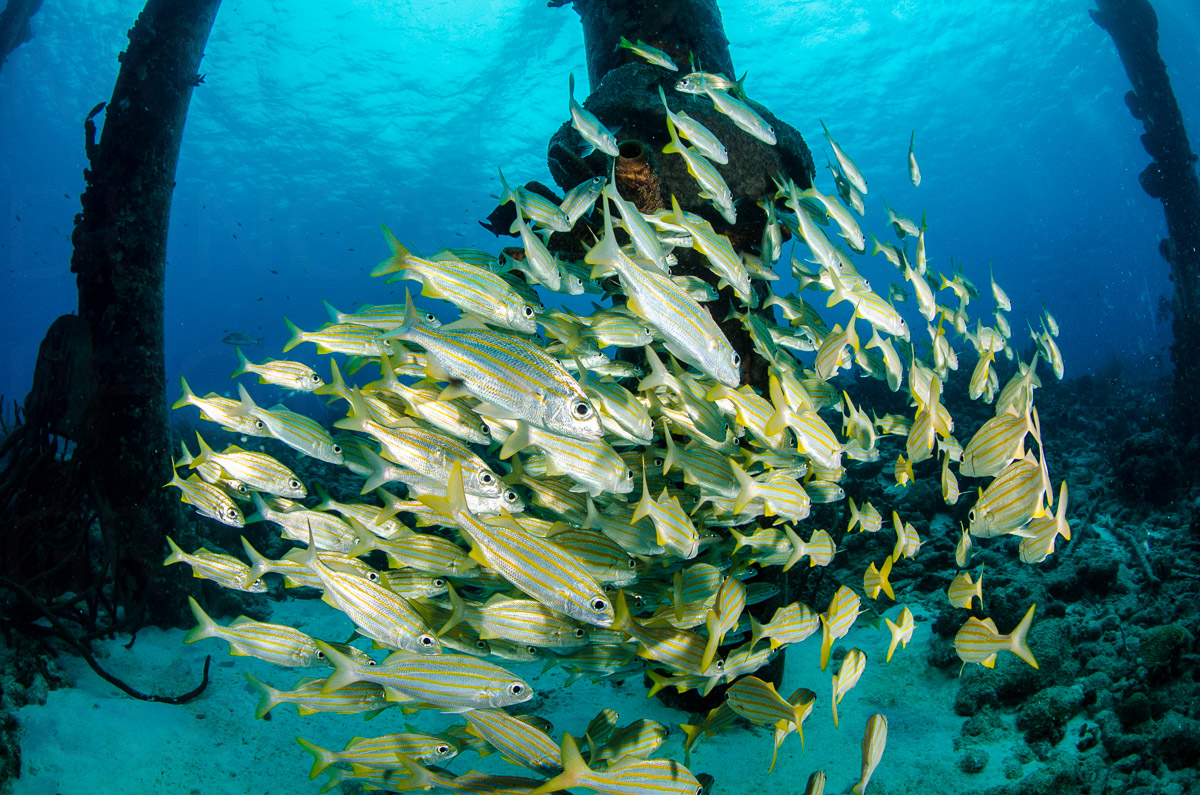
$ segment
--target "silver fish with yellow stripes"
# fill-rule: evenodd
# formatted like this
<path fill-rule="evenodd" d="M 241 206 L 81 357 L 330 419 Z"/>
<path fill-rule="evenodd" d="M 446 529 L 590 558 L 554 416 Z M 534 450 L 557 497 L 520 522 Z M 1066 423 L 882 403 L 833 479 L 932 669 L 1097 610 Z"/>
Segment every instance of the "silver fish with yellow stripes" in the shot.
<path fill-rule="evenodd" d="M 893 623 L 892 619 L 885 618 L 885 622 L 889 629 L 891 637 L 885 662 L 889 662 L 897 646 L 906 647 L 911 638 L 915 628 L 914 616 L 909 608 L 905 605 L 902 609 L 897 621 Z"/>
<path fill-rule="evenodd" d="M 220 487 L 204 482 L 194 475 L 185 480 L 180 478 L 178 472 L 173 470 L 172 480 L 163 487 L 173 486 L 179 488 L 181 495 L 181 501 L 193 505 L 200 515 L 215 519 L 224 524 L 235 527 L 244 527 L 245 519 L 241 510 L 229 495 Z"/>
<path fill-rule="evenodd" d="M 301 747 L 315 757 L 309 779 L 313 779 L 332 765 L 338 762 L 368 768 L 394 768 L 398 753 L 426 762 L 443 762 L 454 758 L 459 752 L 458 747 L 444 738 L 434 735 L 407 732 L 391 734 L 370 738 L 354 738 L 342 751 L 330 751 L 302 738 L 296 738 Z"/>
<path fill-rule="evenodd" d="M 311 637 L 289 626 L 255 621 L 242 615 L 227 626 L 219 625 L 203 610 L 193 597 L 188 596 L 188 604 L 198 624 L 185 635 L 183 642 L 188 645 L 211 637 L 226 641 L 230 647 L 230 654 L 237 656 L 252 656 L 277 665 L 293 667 L 311 667 L 325 664 L 324 655 Z"/>
<path fill-rule="evenodd" d="M 627 296 L 629 308 L 656 329 L 670 352 L 726 386 L 736 387 L 740 382 L 740 358 L 709 313 L 669 278 L 639 267 L 620 251 L 612 228 L 611 217 L 606 205 L 604 212 L 604 236 L 585 256 L 585 261 L 598 267 L 610 267 L 616 271 Z"/>
<path fill-rule="evenodd" d="M 994 621 L 990 618 L 981 619 L 974 617 L 969 618 L 956 634 L 953 643 L 957 654 L 964 663 L 977 663 L 989 668 L 994 667 L 997 655 L 1001 651 L 1010 651 L 1034 668 L 1039 668 L 1036 660 L 1027 643 L 1027 637 L 1037 605 L 1033 603 L 1014 630 L 1010 634 L 1004 635 L 1000 634 Z"/>
<path fill-rule="evenodd" d="M 435 706 L 444 712 L 458 713 L 480 708 L 509 706 L 525 702 L 533 697 L 534 691 L 525 681 L 500 666 L 471 656 L 446 654 L 422 655 L 396 652 L 379 665 L 364 665 L 326 643 L 318 641 L 318 645 L 335 667 L 335 672 L 328 677 L 323 689 L 330 694 L 346 686 L 364 682 L 377 684 L 384 688 L 394 700 L 411 700 Z"/>
<path fill-rule="evenodd" d="M 724 165 L 728 164 L 728 153 L 725 147 L 709 129 L 699 122 L 693 119 L 685 112 L 673 113 L 667 103 L 664 91 L 660 85 L 659 94 L 668 117 L 674 125 L 681 137 L 686 138 L 695 148 L 699 153 L 713 162 Z"/>
<path fill-rule="evenodd" d="M 474 544 L 472 555 L 498 572 L 515 587 L 549 607 L 590 625 L 606 627 L 613 623 L 613 608 L 600 587 L 577 560 L 550 541 L 529 535 L 516 527 L 499 523 L 492 525 L 482 523 L 467 509 L 463 492 L 461 467 L 456 466 L 451 473 L 446 498 L 422 496 L 421 501 L 446 516 L 453 519 Z"/>
<path fill-rule="evenodd" d="M 311 392 L 323 385 L 323 379 L 309 366 L 299 362 L 284 360 L 267 360 L 260 363 L 250 362 L 240 348 L 236 348 L 239 364 L 237 369 L 231 374 L 231 378 L 248 373 L 258 375 L 259 383 L 270 384 L 297 391 Z"/>
<path fill-rule="evenodd" d="M 374 269 L 372 275 L 396 274 L 403 278 L 419 280 L 423 286 L 422 295 L 446 300 L 484 322 L 526 334 L 533 334 L 536 330 L 535 310 L 501 278 L 493 272 L 455 259 L 430 260 L 412 255 L 384 225 L 383 230 L 393 255 Z M 398 280 L 393 276 L 388 279 L 389 284 Z"/>
<path fill-rule="evenodd" d="M 628 759 L 611 765 L 603 772 L 594 771 L 584 760 L 571 734 L 564 733 L 560 751 L 560 762 L 563 772 L 529 792 L 528 795 L 544 795 L 566 789 L 582 787 L 604 795 L 699 795 L 702 789 L 698 780 L 686 767 L 670 759 L 654 759 L 644 760 Z"/>
<path fill-rule="evenodd" d="M 764 143 L 774 145 L 777 141 L 774 128 L 746 102 L 725 91 L 710 86 L 705 88 L 704 93 L 712 102 L 715 109 L 722 114 L 726 116 L 738 127 Z"/>
<path fill-rule="evenodd" d="M 698 150 L 682 143 L 672 120 L 668 117 L 667 126 L 671 141 L 662 150 L 664 154 L 678 153 L 683 157 L 688 172 L 696 181 L 700 187 L 699 193 L 700 197 L 709 200 L 721 216 L 730 224 L 736 223 L 736 212 L 731 191 L 724 179 L 712 163 Z M 671 222 L 667 217 L 666 222 Z"/>
<path fill-rule="evenodd" d="M 465 718 L 470 731 L 478 736 L 502 754 L 506 759 L 514 761 L 542 775 L 553 776 L 562 770 L 559 758 L 559 747 L 547 734 L 536 727 L 500 709 L 476 709 L 466 713 Z"/>
<path fill-rule="evenodd" d="M 521 419 L 556 433 L 578 439 L 600 439 L 604 432 L 594 407 L 575 379 L 555 360 L 534 345 L 514 337 L 487 331 L 444 331 L 425 328 L 416 324 L 415 309 L 392 335 L 422 346 L 426 350 L 434 376 L 461 386 L 461 390 L 484 402 L 479 408 L 480 412 L 513 419 Z M 457 397 L 456 392 L 444 397 Z"/>
<path fill-rule="evenodd" d="M 208 579 L 228 588 L 254 593 L 265 593 L 267 588 L 258 575 L 253 575 L 251 567 L 234 557 L 202 548 L 190 554 L 181 549 L 171 537 L 166 536 L 170 552 L 163 565 L 170 565 L 182 562 L 191 566 L 194 577 Z"/>
<path fill-rule="evenodd" d="M 883 714 L 875 713 L 868 719 L 862 743 L 862 762 L 860 780 L 852 789 L 853 795 L 865 795 L 869 781 L 880 761 L 887 741 L 888 727 L 887 719 Z"/>
<path fill-rule="evenodd" d="M 847 692 L 855 686 L 865 670 L 867 656 L 861 649 L 853 648 L 847 653 L 843 659 L 838 673 L 833 676 L 831 703 L 835 729 L 839 725 L 838 711 L 838 705 Z"/>
<path fill-rule="evenodd" d="M 282 347 L 285 353 L 303 342 L 310 342 L 315 344 L 320 353 L 340 353 L 348 355 L 377 356 L 383 353 L 393 353 L 391 343 L 383 338 L 379 330 L 365 326 L 354 324 L 330 324 L 316 331 L 304 332 L 285 316 L 285 322 L 291 334 L 289 341 Z"/>
<path fill-rule="evenodd" d="M 231 447 L 222 453 L 215 453 L 198 433 L 197 435 L 200 451 L 190 464 L 193 469 L 201 466 L 206 462 L 212 462 L 221 468 L 227 475 L 254 490 L 279 496 L 299 499 L 308 495 L 303 484 L 292 471 L 267 454 Z"/>
<path fill-rule="evenodd" d="M 699 223 L 690 222 L 683 213 L 676 198 L 672 196 L 673 214 L 666 217 L 678 224 L 688 231 L 692 238 L 692 247 L 706 258 L 714 272 L 720 277 L 718 289 L 728 285 L 743 302 L 752 306 L 757 302 L 751 290 L 749 276 L 743 261 L 734 250 L 729 238 L 714 231 L 711 225 L 705 222 Z"/>
<path fill-rule="evenodd" d="M 239 416 L 250 417 L 261 421 L 271 437 L 305 454 L 326 462 L 340 465 L 345 461 L 341 448 L 323 426 L 306 416 L 291 411 L 279 405 L 266 409 L 257 406 L 243 385 L 238 384 L 240 402 L 235 411 Z"/>
<path fill-rule="evenodd" d="M 615 137 L 595 115 L 585 109 L 574 98 L 575 81 L 572 73 L 569 77 L 569 108 L 573 126 L 579 133 L 587 145 L 582 153 L 585 157 L 595 149 L 613 157 L 618 156 L 619 152 Z"/>
<path fill-rule="evenodd" d="M 325 595 L 333 605 L 347 615 L 362 634 L 392 648 L 424 654 L 435 654 L 441 652 L 441 644 L 409 601 L 383 586 L 364 578 L 327 567 L 320 559 L 310 533 L 310 545 L 303 562 L 320 578 L 325 590 Z"/>

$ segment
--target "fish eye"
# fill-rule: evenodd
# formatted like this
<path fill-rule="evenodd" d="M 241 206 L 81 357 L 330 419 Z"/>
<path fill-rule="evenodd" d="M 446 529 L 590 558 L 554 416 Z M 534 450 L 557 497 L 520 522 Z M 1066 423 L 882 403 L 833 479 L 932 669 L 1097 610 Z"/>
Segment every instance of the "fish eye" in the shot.
<path fill-rule="evenodd" d="M 479 477 L 481 484 L 486 485 L 492 485 L 496 480 L 493 474 L 489 472 L 480 473 Z"/>
<path fill-rule="evenodd" d="M 741 356 L 734 352 L 732 359 L 734 367 L 740 367 L 741 361 Z"/>
<path fill-rule="evenodd" d="M 656 467 L 664 465 L 664 459 L 660 457 L 654 457 L 653 462 Z"/>
<path fill-rule="evenodd" d="M 425 648 L 433 648 L 436 642 L 432 636 L 427 634 L 423 634 L 418 639 L 421 646 Z"/>
<path fill-rule="evenodd" d="M 230 507 L 226 509 L 226 515 L 231 518 L 236 518 L 238 514 L 238 510 L 234 507 Z"/>
<path fill-rule="evenodd" d="M 627 479 L 631 479 L 634 477 L 634 473 L 632 469 L 627 469 L 626 472 L 626 477 Z"/>
<path fill-rule="evenodd" d="M 325 655 L 324 652 L 318 649 L 315 654 L 316 659 L 321 660 L 325 659 Z"/>
<path fill-rule="evenodd" d="M 372 666 L 376 666 L 379 664 L 373 659 L 369 659 L 367 663 L 366 663 L 369 667 Z"/>
<path fill-rule="evenodd" d="M 507 490 L 504 495 L 504 500 L 510 504 L 515 503 L 518 495 L 513 490 Z"/>
<path fill-rule="evenodd" d="M 479 429 L 482 434 L 486 436 L 490 436 L 491 431 L 489 426 L 485 423 L 481 423 Z"/>
<path fill-rule="evenodd" d="M 254 428 L 257 430 L 262 430 L 265 426 L 262 420 L 256 419 L 254 422 Z"/>
<path fill-rule="evenodd" d="M 524 305 L 522 309 L 522 313 L 526 318 L 530 318 L 534 317 L 534 311 L 532 307 L 528 305 Z"/>
<path fill-rule="evenodd" d="M 590 404 L 582 400 L 577 400 L 572 406 L 572 411 L 576 419 L 585 420 L 591 418 L 594 413 L 593 409 Z"/>
<path fill-rule="evenodd" d="M 317 384 L 323 383 L 323 380 L 321 376 L 315 373 L 310 376 L 312 383 Z"/>
<path fill-rule="evenodd" d="M 519 696 L 523 694 L 525 690 L 525 685 L 515 682 L 508 685 L 508 691 L 511 696 Z"/>
<path fill-rule="evenodd" d="M 629 558 L 627 564 L 630 569 L 633 569 L 637 567 L 637 562 L 634 558 Z"/>
<path fill-rule="evenodd" d="M 714 663 L 714 668 L 718 671 L 724 671 L 724 660 L 716 660 Z"/>
<path fill-rule="evenodd" d="M 371 571 L 366 574 L 367 579 L 372 582 L 378 582 L 380 578 L 378 572 L 374 571 Z"/>
<path fill-rule="evenodd" d="M 291 479 L 288 484 L 291 489 L 297 489 L 301 487 L 301 483 L 296 479 Z"/>
<path fill-rule="evenodd" d="M 574 637 L 579 638 L 583 638 L 585 635 L 583 628 L 576 628 L 573 633 Z"/>
<path fill-rule="evenodd" d="M 591 609 L 596 612 L 603 612 L 607 610 L 609 606 L 608 601 L 602 598 L 597 597 L 590 602 Z"/>
<path fill-rule="evenodd" d="M 975 508 L 969 512 L 968 518 L 970 523 L 974 523 L 977 517 Z"/>
<path fill-rule="evenodd" d="M 448 753 L 450 749 L 448 745 L 443 744 L 436 747 L 436 751 L 438 755 L 444 755 Z"/>
<path fill-rule="evenodd" d="M 343 450 L 340 445 L 334 444 L 332 447 L 332 452 L 335 454 L 342 454 Z"/>
<path fill-rule="evenodd" d="M 481 639 L 482 640 L 477 640 L 475 644 L 477 648 L 481 650 L 488 651 L 490 647 L 485 641 Z"/>
<path fill-rule="evenodd" d="M 445 586 L 445 581 L 440 578 L 436 578 L 432 581 L 432 585 L 436 588 L 440 588 Z"/>

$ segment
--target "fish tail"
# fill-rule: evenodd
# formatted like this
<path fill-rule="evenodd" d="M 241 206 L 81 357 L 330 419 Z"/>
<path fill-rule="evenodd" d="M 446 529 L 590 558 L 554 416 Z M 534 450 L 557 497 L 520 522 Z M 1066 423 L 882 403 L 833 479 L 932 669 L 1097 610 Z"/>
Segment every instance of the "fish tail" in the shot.
<path fill-rule="evenodd" d="M 1055 518 L 1056 532 L 1063 537 L 1065 541 L 1070 541 L 1071 537 L 1071 532 L 1069 524 L 1066 517 L 1066 513 L 1068 497 L 1068 490 L 1067 483 L 1064 479 L 1061 484 L 1060 488 L 1058 505 Z"/>
<path fill-rule="evenodd" d="M 342 314 L 327 300 L 322 299 L 322 304 L 326 311 L 331 323 L 338 323 Z"/>
<path fill-rule="evenodd" d="M 243 535 L 241 539 L 243 549 L 250 561 L 250 570 L 246 577 L 246 581 L 251 583 L 260 578 L 265 572 L 271 562 L 253 547 Z"/>
<path fill-rule="evenodd" d="M 1034 656 L 1027 643 L 1026 638 L 1031 626 L 1037 603 L 1033 603 L 1019 624 L 1010 635 L 1011 651 L 1032 667 L 1038 670 L 1038 665 Z"/>
<path fill-rule="evenodd" d="M 663 460 L 663 475 L 668 474 L 673 467 L 677 464 L 677 459 L 679 454 L 677 448 L 669 431 L 666 427 L 666 423 L 664 420 L 664 439 L 666 444 L 667 450 Z"/>
<path fill-rule="evenodd" d="M 499 456 L 500 460 L 505 460 L 511 457 L 512 455 L 530 445 L 530 434 L 528 424 L 523 420 L 518 420 L 516 427 L 510 434 L 503 444 L 500 451 Z"/>
<path fill-rule="evenodd" d="M 777 410 L 768 420 L 764 430 L 770 435 L 777 434 L 790 425 L 791 411 L 784 394 L 778 378 L 773 373 L 769 380 L 769 392 L 772 404 Z"/>
<path fill-rule="evenodd" d="M 681 724 L 679 726 L 685 737 L 684 747 L 685 759 L 685 765 L 690 764 L 690 752 L 692 747 L 698 740 L 702 732 L 701 725 Z"/>
<path fill-rule="evenodd" d="M 263 499 L 258 492 L 252 492 L 252 499 L 256 508 L 255 512 L 245 517 L 244 521 L 248 524 L 251 523 L 265 521 L 267 512 L 270 510 Z"/>
<path fill-rule="evenodd" d="M 736 461 L 730 460 L 730 464 L 739 485 L 739 490 L 733 508 L 735 514 L 741 513 L 746 506 L 754 499 L 758 492 L 758 485 Z"/>
<path fill-rule="evenodd" d="M 289 330 L 291 335 L 288 341 L 284 346 L 282 350 L 286 353 L 304 341 L 304 332 L 295 325 L 286 315 L 283 319 Z"/>
<path fill-rule="evenodd" d="M 822 629 L 822 643 L 820 661 L 820 667 L 822 671 L 826 670 L 830 657 L 832 645 L 832 638 L 830 634 L 829 628 L 824 616 L 819 616 Z"/>
<path fill-rule="evenodd" d="M 891 635 L 891 639 L 885 660 L 885 662 L 889 662 L 895 650 L 899 644 L 900 638 L 900 627 L 889 619 L 884 619 L 888 627 Z"/>
<path fill-rule="evenodd" d="M 252 675 L 248 673 L 245 675 L 250 684 L 260 695 L 260 700 L 255 710 L 255 719 L 261 719 L 265 716 L 276 706 L 282 702 L 279 691 L 264 683 Z"/>
<path fill-rule="evenodd" d="M 189 386 L 185 378 L 181 374 L 180 381 L 183 392 L 182 396 L 170 407 L 173 409 L 178 409 L 193 402 L 196 396 Z"/>
<path fill-rule="evenodd" d="M 365 460 L 371 471 L 365 482 L 359 494 L 365 494 L 390 482 L 387 463 L 383 458 L 373 451 L 364 447 L 362 453 Z M 320 510 L 319 506 L 315 509 Z"/>
<path fill-rule="evenodd" d="M 891 572 L 893 561 L 893 557 L 889 556 L 885 560 L 885 562 L 879 571 L 881 588 L 887 595 L 890 599 L 895 600 L 893 588 L 889 581 L 889 577 Z"/>
<path fill-rule="evenodd" d="M 238 366 L 229 378 L 235 378 L 250 371 L 250 367 L 251 365 L 248 359 L 242 351 L 240 347 L 236 346 L 235 347 L 236 354 L 238 358 Z"/>
<path fill-rule="evenodd" d="M 643 491 L 642 496 L 633 513 L 630 520 L 631 524 L 637 522 L 650 514 L 650 509 L 651 505 L 654 501 L 649 492 L 645 471 L 644 459 L 643 461 L 642 471 L 643 477 Z"/>
<path fill-rule="evenodd" d="M 862 527 L 861 515 L 858 510 L 857 506 L 852 496 L 848 496 L 849 507 L 850 511 L 850 518 L 846 533 L 852 532 L 856 524 Z"/>
<path fill-rule="evenodd" d="M 166 537 L 171 552 L 165 560 L 163 564 L 164 566 L 186 561 L 186 554 L 174 541 L 170 536 Z"/>
<path fill-rule="evenodd" d="M 410 253 L 386 226 L 381 225 L 385 238 L 391 251 L 391 256 L 377 265 L 372 271 L 370 275 L 374 277 L 405 270 Z"/>
<path fill-rule="evenodd" d="M 296 739 L 303 749 L 314 755 L 314 763 L 310 773 L 310 780 L 314 779 L 335 761 L 333 753 L 314 744 L 302 738 L 298 737 Z"/>
<path fill-rule="evenodd" d="M 406 339 L 411 330 L 419 326 L 420 322 L 411 298 L 410 292 L 406 288 L 405 301 L 405 316 L 403 322 L 395 329 L 385 335 L 385 339 Z"/>
<path fill-rule="evenodd" d="M 646 669 L 646 675 L 651 679 L 652 683 L 646 698 L 652 697 L 671 684 L 669 677 L 651 669 Z"/>
<path fill-rule="evenodd" d="M 365 404 L 359 391 L 355 389 L 345 388 L 344 398 L 351 404 L 346 417 L 333 423 L 335 428 L 358 431 L 368 433 L 366 423 L 370 421 L 370 413 Z M 334 377 L 340 381 L 340 373 Z M 333 372 L 338 373 L 335 363 Z"/>
<path fill-rule="evenodd" d="M 189 464 L 190 468 L 194 469 L 207 462 L 208 462 L 213 453 L 212 449 L 205 441 L 198 431 L 196 435 L 199 448 L 199 452 L 192 460 Z"/>
<path fill-rule="evenodd" d="M 750 648 L 756 646 L 758 641 L 762 638 L 765 631 L 763 625 L 751 615 L 750 620 L 751 629 Z"/>
<path fill-rule="evenodd" d="M 836 728 L 839 728 L 838 705 L 838 681 L 839 677 L 836 673 L 832 678 L 832 692 L 831 701 L 833 720 Z M 799 718 L 799 707 L 794 708 L 797 712 L 797 718 Z M 799 725 L 799 720 L 797 719 L 797 725 Z"/>
<path fill-rule="evenodd" d="M 198 625 L 187 632 L 183 640 L 183 644 L 190 644 L 211 637 L 218 637 L 218 626 L 214 620 L 207 615 L 195 599 L 189 595 L 188 602 L 192 612 L 197 621 Z"/>
<path fill-rule="evenodd" d="M 568 734 L 564 734 L 561 745 L 560 757 L 560 763 L 563 768 L 563 772 L 530 791 L 527 795 L 543 795 L 579 786 L 580 779 L 592 773 L 581 755 L 576 741 Z"/>
<path fill-rule="evenodd" d="M 417 499 L 423 504 L 442 515 L 448 517 L 453 517 L 462 512 L 468 512 L 463 483 L 461 463 L 456 462 L 450 472 L 446 496 L 440 497 L 429 495 L 419 495 Z"/>
<path fill-rule="evenodd" d="M 671 140 L 663 149 L 663 153 L 682 153 L 683 147 L 674 124 L 668 116 L 667 121 L 667 126 Z M 677 206 L 677 203 L 672 196 L 673 203 Z"/>
<path fill-rule="evenodd" d="M 322 693 L 329 694 L 358 681 L 358 673 L 353 659 L 332 646 L 320 640 L 315 640 L 316 644 L 327 660 L 335 666 L 335 671 L 328 676 L 322 688 Z"/>

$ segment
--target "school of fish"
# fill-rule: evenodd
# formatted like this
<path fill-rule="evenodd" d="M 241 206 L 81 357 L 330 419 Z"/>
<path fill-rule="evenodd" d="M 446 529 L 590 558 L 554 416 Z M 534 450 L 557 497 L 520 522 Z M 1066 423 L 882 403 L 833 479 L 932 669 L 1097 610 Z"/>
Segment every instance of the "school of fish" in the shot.
<path fill-rule="evenodd" d="M 240 361 L 234 376 L 341 401 L 346 416 L 329 428 L 279 405 L 264 409 L 240 383 L 238 399 L 194 393 L 185 380 L 180 401 L 236 437 L 265 437 L 264 448 L 344 467 L 364 481 L 362 501 L 340 502 L 272 456 L 198 435 L 195 454 L 185 445 L 171 484 L 198 513 L 234 527 L 272 522 L 295 547 L 274 561 L 243 540 L 245 559 L 203 549 L 188 553 L 171 540 L 168 560 L 228 588 L 263 593 L 267 577 L 322 590 L 325 602 L 353 622 L 358 640 L 348 643 L 310 637 L 296 628 L 241 618 L 223 626 L 190 601 L 197 623 L 184 642 L 220 639 L 235 653 L 311 673 L 285 689 L 250 678 L 261 695 L 258 717 L 286 702 L 305 714 L 429 710 L 451 715 L 445 730 L 356 738 L 339 751 L 299 742 L 314 758 L 312 774 L 384 789 L 530 794 L 580 788 L 602 793 L 700 793 L 712 779 L 687 769 L 695 743 L 742 721 L 774 728 L 774 751 L 814 713 L 819 694 L 802 686 L 786 698 L 755 673 L 786 647 L 817 635 L 833 723 L 840 703 L 876 662 L 854 647 L 829 671 L 834 642 L 848 635 L 866 600 L 898 599 L 892 564 L 919 554 L 923 539 L 899 511 L 890 512 L 895 544 L 854 583 L 843 583 L 822 611 L 795 601 L 762 623 L 745 610 L 777 592 L 757 576 L 766 569 L 830 565 L 842 528 L 803 527 L 814 503 L 846 502 L 849 532 L 881 533 L 885 513 L 843 491 L 847 466 L 884 459 L 900 490 L 922 474 L 938 478 L 946 505 L 974 497 L 947 597 L 956 608 L 984 608 L 983 575 L 969 572 L 973 544 L 1000 535 L 1017 535 L 1022 562 L 1042 562 L 1069 533 L 1066 484 L 1053 493 L 1034 402 L 1040 363 L 1063 378 L 1055 321 L 1044 309 L 1031 360 L 1020 361 L 1005 314 L 1012 304 L 993 276 L 989 302 L 959 268 L 936 274 L 926 253 L 926 227 L 884 205 L 897 242 L 864 235 L 855 217 L 865 215 L 866 178 L 826 128 L 835 191 L 803 190 L 784 175 L 759 203 L 768 216 L 758 251 L 739 251 L 704 218 L 679 206 L 643 215 L 604 174 L 576 186 L 559 204 L 502 180 L 501 204 L 513 203 L 523 257 L 449 248 L 422 258 L 383 228 L 390 255 L 372 273 L 453 305 L 460 316 L 447 324 L 412 302 L 330 311 L 330 324 L 309 332 L 292 325 L 286 351 L 309 342 L 330 359 L 327 378 L 297 360 Z M 657 756 L 669 728 L 644 718 L 623 724 L 610 708 L 555 741 L 550 723 L 522 708 L 536 693 L 516 668 L 532 661 L 596 681 L 648 674 L 655 686 L 701 691 L 729 685 L 721 705 L 683 725 L 685 763 Z M 775 133 L 747 101 L 740 81 L 695 71 L 659 88 L 669 142 L 662 156 L 683 158 L 700 197 L 731 224 L 738 210 L 721 175 L 727 149 L 703 124 L 672 108 L 672 91 L 705 96 L 744 133 L 772 145 Z M 953 641 L 961 660 L 990 667 L 1004 650 L 1037 667 L 1026 639 L 1036 604 L 1007 635 L 989 618 L 969 617 Z M 995 410 L 964 446 L 941 396 L 967 348 L 975 349 L 968 394 Z M 710 309 L 716 286 L 734 293 L 734 315 L 769 366 L 767 384 L 746 384 L 739 356 Z M 911 412 L 876 416 L 850 399 L 856 377 L 874 378 L 907 396 Z M 568 111 L 585 149 L 617 155 L 616 136 L 574 99 L 573 78 Z M 857 794 L 863 792 L 885 749 L 888 719 L 877 713 L 867 722 Z M 596 233 L 583 262 L 564 262 L 546 241 L 583 223 Z M 497 752 L 517 769 L 512 776 L 446 769 L 464 751 Z M 904 281 L 881 294 L 859 273 L 854 259 L 882 253 Z M 891 639 L 884 665 L 915 633 L 913 611 L 900 604 L 886 620 Z M 691 247 L 712 267 L 711 279 L 672 276 L 673 250 Z M 590 316 L 543 301 L 556 293 L 596 295 Z M 668 55 L 642 42 L 621 44 L 663 70 L 679 71 Z M 928 337 L 913 335 L 901 309 L 911 293 Z M 794 294 L 774 291 L 781 269 L 799 281 Z M 922 181 L 910 138 L 907 171 L 914 187 Z M 822 793 L 827 772 L 815 771 L 805 792 Z M 1000 387 L 1001 357 L 1015 361 L 1015 373 Z"/>

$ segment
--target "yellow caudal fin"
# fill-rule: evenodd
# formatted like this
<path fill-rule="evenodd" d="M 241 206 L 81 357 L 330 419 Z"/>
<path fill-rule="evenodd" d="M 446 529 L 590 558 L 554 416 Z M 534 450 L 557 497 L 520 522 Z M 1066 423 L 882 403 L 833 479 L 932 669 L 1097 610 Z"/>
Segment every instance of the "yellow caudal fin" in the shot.
<path fill-rule="evenodd" d="M 733 508 L 735 514 L 740 514 L 759 492 L 758 485 L 741 466 L 731 459 L 729 463 L 737 481 L 739 489 Z"/>
<path fill-rule="evenodd" d="M 195 396 L 184 377 L 180 375 L 180 381 L 183 394 L 177 401 L 172 404 L 171 409 L 178 409 L 191 403 Z"/>
<path fill-rule="evenodd" d="M 893 562 L 893 558 L 890 556 L 885 559 L 885 562 L 879 571 L 881 588 L 887 595 L 890 599 L 895 600 L 894 592 L 889 580 Z"/>
<path fill-rule="evenodd" d="M 164 566 L 186 561 L 186 554 L 169 535 L 166 539 L 169 545 L 170 553 L 163 563 Z"/>
<path fill-rule="evenodd" d="M 581 755 L 577 744 L 570 734 L 564 733 L 561 744 L 560 761 L 564 771 L 531 791 L 527 795 L 543 795 L 578 786 L 581 778 L 591 773 Z"/>
<path fill-rule="evenodd" d="M 335 760 L 331 751 L 320 747 L 302 738 L 298 737 L 296 739 L 302 748 L 314 756 L 314 763 L 310 773 L 310 780 L 315 779 L 318 775 L 332 764 Z"/>
<path fill-rule="evenodd" d="M 630 522 L 634 524 L 644 517 L 650 515 L 651 506 L 653 499 L 650 495 L 646 478 L 644 458 L 642 462 L 643 486 L 642 496 L 637 505 L 631 517 Z"/>
<path fill-rule="evenodd" d="M 379 276 L 397 272 L 405 269 L 410 253 L 385 225 L 381 225 L 386 240 L 392 253 L 389 258 L 379 263 L 372 271 L 370 276 Z"/>
<path fill-rule="evenodd" d="M 823 614 L 818 617 L 821 623 L 822 637 L 822 642 L 820 662 L 820 667 L 822 671 L 826 670 L 829 662 L 833 640 L 830 634 L 828 625 Z"/>
<path fill-rule="evenodd" d="M 358 681 L 356 666 L 354 660 L 349 656 L 331 645 L 320 640 L 315 640 L 316 645 L 325 656 L 326 660 L 335 666 L 335 671 L 328 676 L 322 689 L 322 693 L 329 694 Z"/>
<path fill-rule="evenodd" d="M 884 619 L 888 627 L 891 634 L 891 638 L 885 661 L 889 663 L 901 639 L 901 631 L 900 627 L 889 619 Z"/>
<path fill-rule="evenodd" d="M 839 728 L 838 705 L 838 685 L 839 677 L 836 673 L 832 678 L 832 688 L 831 703 L 833 719 L 836 728 Z"/>
<path fill-rule="evenodd" d="M 183 640 L 183 644 L 190 644 L 211 637 L 219 637 L 220 626 L 210 617 L 204 611 L 193 597 L 189 596 L 187 600 L 198 625 L 187 632 Z"/>
<path fill-rule="evenodd" d="M 1010 650 L 1033 668 L 1037 669 L 1038 665 L 1034 656 L 1027 643 L 1027 636 L 1031 626 L 1037 603 L 1033 603 L 1019 624 L 1010 635 Z"/>
<path fill-rule="evenodd" d="M 252 675 L 247 673 L 245 675 L 250 684 L 260 695 L 260 700 L 256 707 L 255 714 L 255 719 L 261 719 L 265 716 L 276 706 L 281 702 L 279 695 L 279 691 L 260 681 Z"/>

